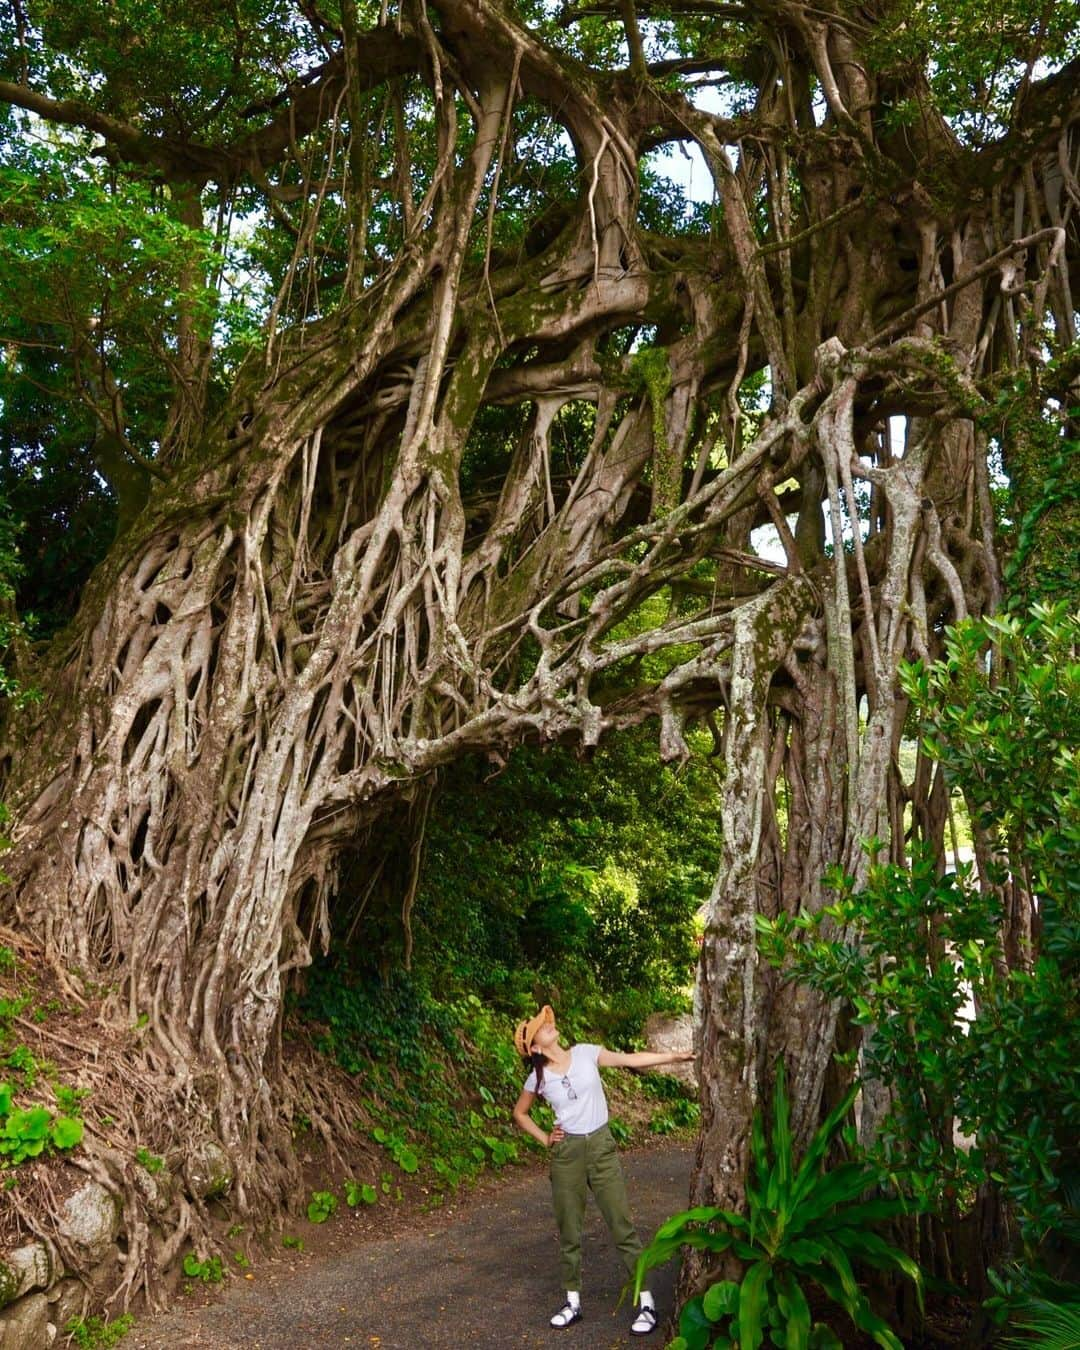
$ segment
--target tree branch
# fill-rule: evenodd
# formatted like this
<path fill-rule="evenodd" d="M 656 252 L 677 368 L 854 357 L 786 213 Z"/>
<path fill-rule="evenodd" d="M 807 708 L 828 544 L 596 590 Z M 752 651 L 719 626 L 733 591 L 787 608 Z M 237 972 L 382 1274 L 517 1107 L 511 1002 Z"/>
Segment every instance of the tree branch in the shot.
<path fill-rule="evenodd" d="M 269 123 L 227 144 L 209 145 L 194 139 L 181 140 L 149 134 L 76 99 L 57 100 L 21 84 L 0 79 L 0 101 L 32 112 L 51 123 L 81 127 L 103 137 L 107 145 L 129 162 L 154 167 L 170 180 L 231 182 L 276 162 L 293 145 L 331 116 L 345 77 L 344 55 L 340 52 L 268 104 L 250 106 L 245 116 L 282 104 L 277 116 Z M 390 78 L 417 70 L 423 63 L 422 48 L 413 34 L 382 27 L 360 34 L 356 78 L 357 92 L 367 91 Z"/>
<path fill-rule="evenodd" d="M 630 60 L 629 64 L 632 74 L 637 78 L 643 80 L 647 79 L 647 69 L 641 35 L 638 23 L 634 0 L 621 0 L 621 6 L 623 25 L 627 40 Z"/>
<path fill-rule="evenodd" d="M 174 154 L 186 152 L 194 148 L 179 142 L 169 142 L 147 135 L 129 124 L 94 109 L 75 99 L 55 100 L 24 85 L 0 79 L 0 101 L 32 112 L 47 121 L 62 125 L 78 126 L 98 134 L 123 151 L 132 162 L 161 165 L 171 161 Z"/>
<path fill-rule="evenodd" d="M 722 3 L 718 0 L 669 0 L 662 4 L 654 4 L 649 0 L 638 0 L 637 8 L 645 15 L 650 15 L 654 9 L 661 9 L 665 15 L 671 13 L 683 13 L 701 16 L 749 21 L 755 17 L 752 11 L 746 7 L 734 4 Z M 610 4 L 597 3 L 565 8 L 556 21 L 559 27 L 568 28 L 588 17 L 614 17 L 621 6 L 621 0 L 611 0 Z"/>
<path fill-rule="evenodd" d="M 1057 226 L 1044 229 L 1013 242 L 993 255 L 954 283 L 936 292 L 927 299 L 907 310 L 895 320 L 877 332 L 863 345 L 869 349 L 891 340 L 901 334 L 916 318 L 933 309 L 970 285 L 998 269 L 1018 252 L 1042 242 L 1057 238 L 1063 234 L 1062 228 Z"/>

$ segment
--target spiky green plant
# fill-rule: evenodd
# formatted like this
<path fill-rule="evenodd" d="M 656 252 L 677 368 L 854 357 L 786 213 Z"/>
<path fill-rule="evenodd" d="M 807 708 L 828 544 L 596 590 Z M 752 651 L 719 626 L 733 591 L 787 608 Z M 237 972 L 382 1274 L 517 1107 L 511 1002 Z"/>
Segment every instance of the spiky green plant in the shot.
<path fill-rule="evenodd" d="M 847 1313 L 856 1326 L 886 1350 L 902 1350 L 901 1342 L 869 1305 L 854 1274 L 856 1264 L 901 1272 L 914 1282 L 921 1307 L 922 1275 L 915 1262 L 872 1230 L 875 1225 L 909 1211 L 909 1203 L 897 1198 L 862 1198 L 877 1185 L 879 1173 L 864 1162 L 847 1162 L 826 1171 L 825 1162 L 831 1143 L 842 1129 L 858 1089 L 853 1088 L 822 1123 L 796 1167 L 783 1064 L 777 1072 L 770 1150 L 760 1112 L 754 1118 L 751 1143 L 751 1176 L 746 1185 L 747 1214 L 743 1215 L 715 1207 L 699 1207 L 677 1214 L 660 1227 L 638 1262 L 635 1297 L 647 1272 L 689 1245 L 716 1255 L 731 1252 L 746 1265 L 740 1281 L 720 1281 L 682 1308 L 678 1335 L 668 1350 L 757 1349 L 768 1335 L 772 1344 L 791 1350 L 820 1350 L 841 1344 L 828 1327 L 813 1323 L 805 1286 L 816 1286 Z"/>

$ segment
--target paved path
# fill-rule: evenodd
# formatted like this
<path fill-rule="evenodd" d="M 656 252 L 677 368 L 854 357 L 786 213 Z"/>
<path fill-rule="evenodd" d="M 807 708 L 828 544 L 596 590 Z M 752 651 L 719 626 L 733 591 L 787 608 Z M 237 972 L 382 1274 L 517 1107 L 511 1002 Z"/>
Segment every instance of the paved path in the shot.
<path fill-rule="evenodd" d="M 564 1331 L 551 1330 L 546 1323 L 563 1298 L 557 1277 L 557 1251 L 546 1172 L 537 1172 L 507 1182 L 448 1216 L 436 1210 L 422 1228 L 393 1237 L 373 1239 L 295 1270 L 262 1270 L 256 1283 L 235 1282 L 213 1305 L 178 1309 L 153 1320 L 139 1321 L 123 1342 L 123 1350 L 296 1350 L 312 1347 L 365 1347 L 369 1350 L 446 1350 L 468 1346 L 486 1350 L 558 1346 L 562 1350 L 609 1350 L 630 1345 L 663 1346 L 663 1323 L 671 1312 L 675 1263 L 656 1271 L 653 1282 L 662 1324 L 649 1338 L 630 1336 L 628 1303 L 616 1308 L 623 1281 L 623 1268 L 590 1199 L 584 1243 L 583 1321 Z M 690 1150 L 672 1147 L 623 1155 L 634 1216 L 645 1240 L 671 1214 L 686 1207 Z"/>

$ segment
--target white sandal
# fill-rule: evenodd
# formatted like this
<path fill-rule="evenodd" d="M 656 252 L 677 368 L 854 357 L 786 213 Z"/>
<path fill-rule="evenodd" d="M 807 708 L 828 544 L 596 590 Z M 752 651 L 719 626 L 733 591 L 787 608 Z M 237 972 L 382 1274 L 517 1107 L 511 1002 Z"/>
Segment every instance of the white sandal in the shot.
<path fill-rule="evenodd" d="M 630 1329 L 631 1333 L 637 1335 L 645 1335 L 651 1333 L 657 1325 L 657 1320 L 655 1309 L 650 1306 L 641 1306 Z"/>
<path fill-rule="evenodd" d="M 550 1324 L 553 1328 L 562 1329 L 566 1328 L 581 1320 L 582 1316 L 580 1307 L 575 1307 L 568 1302 L 550 1319 Z"/>

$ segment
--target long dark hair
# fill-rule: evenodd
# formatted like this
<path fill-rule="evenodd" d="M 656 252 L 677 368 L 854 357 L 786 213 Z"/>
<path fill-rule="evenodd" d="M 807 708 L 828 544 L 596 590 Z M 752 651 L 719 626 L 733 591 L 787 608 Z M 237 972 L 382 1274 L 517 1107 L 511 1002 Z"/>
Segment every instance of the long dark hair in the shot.
<path fill-rule="evenodd" d="M 548 1060 L 546 1055 L 538 1051 L 534 1051 L 527 1057 L 527 1061 L 531 1066 L 536 1075 L 536 1090 L 538 1094 L 541 1091 L 543 1083 L 544 1067 Z"/>

